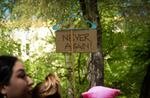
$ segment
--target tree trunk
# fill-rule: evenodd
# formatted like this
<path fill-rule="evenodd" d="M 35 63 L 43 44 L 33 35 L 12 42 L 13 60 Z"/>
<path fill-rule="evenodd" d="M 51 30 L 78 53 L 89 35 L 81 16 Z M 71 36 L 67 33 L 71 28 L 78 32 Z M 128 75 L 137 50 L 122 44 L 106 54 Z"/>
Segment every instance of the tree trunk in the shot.
<path fill-rule="evenodd" d="M 84 20 L 88 20 L 94 23 L 96 23 L 97 27 L 96 30 L 97 28 L 97 52 L 93 53 L 90 54 L 90 58 L 88 70 L 89 71 L 88 78 L 88 79 L 90 83 L 90 87 L 100 85 L 104 85 L 104 63 L 102 49 L 102 31 L 101 27 L 99 14 L 98 9 L 98 7 L 97 0 L 80 0 L 80 6 L 83 13 L 84 18 L 86 19 Z"/>
<path fill-rule="evenodd" d="M 149 64 L 147 71 L 146 76 L 145 74 L 144 80 L 142 85 L 141 90 L 140 98 L 150 98 L 150 66 Z"/>

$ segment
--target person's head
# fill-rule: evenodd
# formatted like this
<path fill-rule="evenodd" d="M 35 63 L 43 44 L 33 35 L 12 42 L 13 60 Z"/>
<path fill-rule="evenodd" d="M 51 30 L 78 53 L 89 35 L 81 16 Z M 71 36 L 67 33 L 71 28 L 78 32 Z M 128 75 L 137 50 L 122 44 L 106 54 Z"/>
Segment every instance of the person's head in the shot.
<path fill-rule="evenodd" d="M 44 81 L 36 85 L 34 89 L 33 90 L 32 95 L 33 93 L 33 98 L 61 98 L 60 91 L 60 81 L 58 77 L 54 74 L 49 74 L 45 79 Z"/>
<path fill-rule="evenodd" d="M 4 56 L 0 56 L 0 96 L 3 98 L 5 95 L 8 98 L 27 98 L 31 92 L 31 87 L 33 82 L 32 81 L 27 75 L 24 69 L 24 67 L 22 63 L 17 57 L 12 56 L 8 56 L 2 55 Z"/>

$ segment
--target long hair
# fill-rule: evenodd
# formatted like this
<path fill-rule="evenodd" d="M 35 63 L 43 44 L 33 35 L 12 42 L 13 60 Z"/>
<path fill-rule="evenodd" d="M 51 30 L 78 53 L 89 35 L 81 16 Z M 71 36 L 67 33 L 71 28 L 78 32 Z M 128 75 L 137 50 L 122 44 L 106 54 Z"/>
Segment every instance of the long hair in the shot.
<path fill-rule="evenodd" d="M 17 57 L 11 56 L 2 55 L 1 57 L 0 55 L 0 85 L 1 87 L 5 85 L 9 85 L 9 82 L 11 78 L 13 70 L 13 68 L 15 64 L 18 59 Z M 2 95 L 0 91 L 0 98 L 3 98 L 3 93 Z"/>
<path fill-rule="evenodd" d="M 49 74 L 45 79 L 44 81 L 37 84 L 33 90 L 32 94 L 33 92 L 33 98 L 61 98 L 60 91 L 60 79 L 56 76 L 58 75 L 53 74 Z"/>

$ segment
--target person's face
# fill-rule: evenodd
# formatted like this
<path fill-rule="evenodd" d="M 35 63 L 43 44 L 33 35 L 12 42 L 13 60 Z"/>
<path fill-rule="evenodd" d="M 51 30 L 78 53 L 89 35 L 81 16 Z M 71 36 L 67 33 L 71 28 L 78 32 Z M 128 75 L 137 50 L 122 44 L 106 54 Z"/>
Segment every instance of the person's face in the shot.
<path fill-rule="evenodd" d="M 17 61 L 14 66 L 13 68 L 13 72 L 10 80 L 9 85 L 5 86 L 4 89 L 4 90 L 6 94 L 7 98 L 25 98 L 29 97 L 29 95 L 31 92 L 31 87 L 33 82 L 32 81 L 30 77 L 26 75 L 26 73 L 24 69 L 24 67 L 22 63 L 23 62 Z"/>

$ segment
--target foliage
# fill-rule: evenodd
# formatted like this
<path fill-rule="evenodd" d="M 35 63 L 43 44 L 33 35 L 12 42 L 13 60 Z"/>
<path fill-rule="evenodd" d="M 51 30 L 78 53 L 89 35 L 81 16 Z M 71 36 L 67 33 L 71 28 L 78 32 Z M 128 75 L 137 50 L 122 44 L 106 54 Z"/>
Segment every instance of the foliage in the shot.
<path fill-rule="evenodd" d="M 149 0 L 99 0 L 98 4 L 103 32 L 103 39 L 102 43 L 104 56 L 105 68 L 105 86 L 121 89 L 122 95 L 118 98 L 138 98 L 145 71 L 149 62 L 149 54 L 148 56 L 149 48 L 149 33 L 149 28 L 150 22 L 148 21 L 150 17 L 150 13 Z M 20 42 L 13 40 L 12 35 L 14 28 L 20 28 L 25 30 L 31 27 L 40 27 L 44 25 L 49 28 L 54 25 L 64 20 L 63 24 L 60 25 L 61 29 L 66 28 L 81 28 L 85 29 L 87 26 L 82 18 L 80 6 L 77 0 L 58 0 L 60 1 L 52 0 L 54 1 L 46 0 L 15 0 L 15 5 L 12 5 L 12 3 L 5 3 L 7 7 L 12 10 L 11 16 L 9 20 L 4 21 L 3 17 L 4 13 L 1 8 L 0 15 L 0 54 L 12 54 L 17 56 L 22 57 L 21 46 Z M 87 53 L 75 53 L 72 55 L 74 60 L 73 65 L 68 67 L 66 60 L 66 54 L 60 53 L 55 53 L 55 46 L 50 52 L 43 52 L 45 47 L 39 47 L 37 51 L 32 52 L 33 55 L 28 55 L 29 58 L 25 61 L 26 68 L 28 72 L 34 80 L 35 84 L 43 80 L 46 75 L 51 72 L 56 72 L 61 79 L 62 93 L 64 98 L 69 98 L 69 94 L 68 94 L 70 86 L 68 79 L 70 77 L 68 72 L 69 68 L 73 68 L 75 73 L 73 78 L 75 82 L 76 96 L 78 97 L 82 92 L 87 90 L 89 84 L 87 80 L 87 70 L 88 66 L 87 65 L 89 54 Z M 47 36 L 44 40 L 49 45 L 55 45 L 55 34 L 52 36 Z M 65 18 L 72 15 L 78 16 L 71 18 Z M 0 0 L 0 4 L 5 4 L 3 0 Z M 37 36 L 35 39 L 36 40 L 40 39 Z M 29 40 L 29 44 L 33 43 Z M 39 56 L 38 53 L 43 54 Z M 24 33 L 23 31 L 19 33 Z"/>

